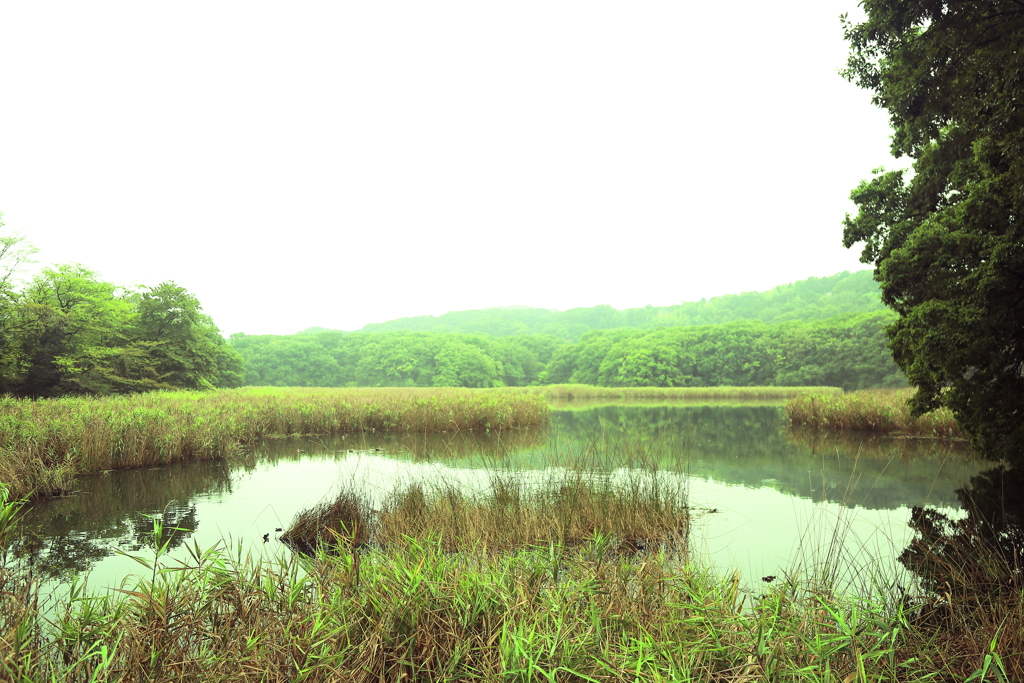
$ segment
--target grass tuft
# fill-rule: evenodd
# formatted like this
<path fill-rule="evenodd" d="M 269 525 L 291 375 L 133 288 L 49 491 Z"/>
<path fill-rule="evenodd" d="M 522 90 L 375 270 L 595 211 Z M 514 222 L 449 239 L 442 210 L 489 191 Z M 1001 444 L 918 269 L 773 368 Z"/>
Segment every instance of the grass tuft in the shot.
<path fill-rule="evenodd" d="M 533 546 L 574 548 L 599 537 L 611 552 L 630 554 L 654 550 L 683 554 L 688 536 L 689 514 L 681 479 L 671 479 L 654 472 L 632 472 L 623 482 L 581 471 L 566 470 L 537 481 L 515 473 L 495 474 L 484 491 L 470 493 L 462 486 L 450 483 L 413 483 L 394 489 L 375 510 L 368 499 L 345 489 L 334 500 L 299 514 L 280 540 L 309 555 L 321 547 L 333 551 L 347 547 L 399 548 L 434 540 L 451 553 L 466 549 L 488 553 L 514 551 Z"/>

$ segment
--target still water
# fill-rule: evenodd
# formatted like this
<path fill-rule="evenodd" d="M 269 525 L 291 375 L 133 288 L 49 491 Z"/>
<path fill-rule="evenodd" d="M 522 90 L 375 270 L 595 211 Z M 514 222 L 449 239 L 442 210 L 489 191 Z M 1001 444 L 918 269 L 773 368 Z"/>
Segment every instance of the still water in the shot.
<path fill-rule="evenodd" d="M 148 546 L 156 519 L 166 528 L 173 556 L 185 557 L 184 543 L 206 549 L 223 540 L 247 553 L 274 555 L 289 552 L 275 538 L 297 514 L 352 483 L 371 496 L 383 496 L 400 483 L 443 480 L 484 489 L 495 469 L 521 471 L 525 477 L 559 467 L 585 467 L 616 475 L 640 466 L 684 479 L 694 517 L 690 540 L 691 552 L 723 573 L 738 570 L 748 585 L 767 575 L 782 575 L 811 567 L 839 549 L 851 574 L 861 572 L 861 565 L 892 566 L 913 535 L 909 524 L 911 507 L 929 505 L 955 516 L 959 504 L 955 491 L 992 464 L 973 459 L 962 445 L 933 441 L 837 439 L 787 433 L 780 406 L 614 405 L 591 406 L 578 402 L 555 408 L 549 427 L 498 434 L 360 434 L 335 437 L 275 439 L 227 460 L 169 465 L 162 468 L 116 471 L 80 479 L 76 496 L 37 503 L 28 512 L 14 549 L 51 586 L 87 576 L 90 589 L 114 587 L 141 568 L 129 555 L 153 556 Z"/>

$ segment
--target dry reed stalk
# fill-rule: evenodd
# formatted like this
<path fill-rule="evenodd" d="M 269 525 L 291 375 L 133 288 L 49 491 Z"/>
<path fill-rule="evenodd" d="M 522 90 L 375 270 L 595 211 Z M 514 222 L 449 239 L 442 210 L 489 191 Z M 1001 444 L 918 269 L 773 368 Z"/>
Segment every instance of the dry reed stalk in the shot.
<path fill-rule="evenodd" d="M 344 490 L 338 494 L 333 501 L 323 503 L 298 515 L 290 527 L 279 537 L 281 541 L 296 551 L 310 555 L 315 554 L 317 548 L 341 545 L 350 548 L 358 548 L 366 545 L 369 538 L 370 504 L 357 493 L 351 490 Z"/>

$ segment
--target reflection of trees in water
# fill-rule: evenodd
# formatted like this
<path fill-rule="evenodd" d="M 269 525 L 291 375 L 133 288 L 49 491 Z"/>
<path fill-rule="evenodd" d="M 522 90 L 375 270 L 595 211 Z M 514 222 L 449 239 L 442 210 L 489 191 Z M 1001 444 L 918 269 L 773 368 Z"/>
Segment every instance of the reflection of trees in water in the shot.
<path fill-rule="evenodd" d="M 769 486 L 789 495 L 875 509 L 894 509 L 902 506 L 952 503 L 955 488 L 984 466 L 965 454 L 963 445 L 944 442 L 909 442 L 905 440 L 831 440 L 820 434 L 813 440 L 798 440 L 786 431 L 781 408 L 773 406 L 663 406 L 606 406 L 584 411 L 555 411 L 551 426 L 562 446 L 575 440 L 580 450 L 629 452 L 641 450 L 661 467 L 684 470 L 698 477 L 755 488 Z"/>
<path fill-rule="evenodd" d="M 90 569 L 98 561 L 113 554 L 115 547 L 133 552 L 149 545 L 154 527 L 154 517 L 164 525 L 164 539 L 176 548 L 190 535 L 190 531 L 173 531 L 171 527 L 193 530 L 200 524 L 192 500 L 196 495 L 231 491 L 231 481 L 227 464 L 221 460 L 171 464 L 158 469 L 133 469 L 80 478 L 77 483 L 80 493 L 70 497 L 41 501 L 28 508 L 21 524 L 22 536 L 12 543 L 12 550 L 32 566 L 41 579 L 67 578 Z"/>
<path fill-rule="evenodd" d="M 952 439 L 906 438 L 847 430 L 830 430 L 809 428 L 789 427 L 786 431 L 787 438 L 794 444 L 815 452 L 824 452 L 838 450 L 858 452 L 864 457 L 874 458 L 885 457 L 896 454 L 903 459 L 944 457 L 972 463 L 978 459 L 966 440 Z"/>
<path fill-rule="evenodd" d="M 183 504 L 175 500 L 168 503 L 163 510 L 153 513 L 137 513 L 129 521 L 132 531 L 132 538 L 123 540 L 121 544 L 122 549 L 132 552 L 151 547 L 156 543 L 170 550 L 180 546 L 198 526 L 199 522 L 196 516 L 196 505 L 187 503 Z M 154 537 L 158 521 L 161 527 L 160 538 Z"/>
<path fill-rule="evenodd" d="M 436 459 L 455 466 L 536 468 L 576 463 L 597 468 L 650 465 L 751 488 L 770 486 L 789 495 L 882 509 L 953 501 L 954 490 L 982 468 L 956 452 L 947 457 L 945 444 L 930 442 L 934 452 L 906 455 L 906 441 L 871 444 L 835 443 L 821 439 L 808 443 L 793 443 L 786 432 L 780 409 L 774 406 L 689 405 L 603 406 L 586 410 L 554 411 L 549 428 L 496 432 L 459 432 L 436 434 L 367 433 L 269 441 L 230 461 L 207 461 L 175 464 L 155 470 L 130 470 L 83 478 L 77 484 L 84 492 L 71 498 L 46 501 L 32 506 L 22 527 L 27 534 L 18 542 L 21 554 L 33 560 L 45 579 L 87 570 L 116 547 L 141 548 L 152 530 L 152 521 L 135 515 L 140 512 L 159 516 L 177 546 L 188 534 L 170 531 L 169 527 L 195 528 L 199 522 L 191 502 L 197 494 L 231 491 L 232 472 L 281 459 L 332 458 L 349 451 L 364 452 L 379 449 L 387 456 Z"/>
<path fill-rule="evenodd" d="M 257 464 L 282 460 L 295 460 L 312 456 L 332 457 L 349 452 L 381 451 L 391 457 L 410 457 L 414 459 L 440 460 L 484 455 L 501 457 L 515 451 L 539 446 L 547 440 L 547 430 L 542 427 L 526 427 L 499 431 L 403 432 L 362 432 L 312 437 L 292 437 L 268 439 L 231 458 L 233 464 L 247 469 Z"/>
<path fill-rule="evenodd" d="M 1022 550 L 1024 546 L 1024 470 L 995 467 L 972 477 L 968 486 L 957 489 L 956 493 L 966 514 L 963 518 L 954 519 L 933 509 L 913 507 L 910 525 L 915 530 L 915 538 L 900 556 L 900 562 L 919 577 L 925 590 L 934 594 L 969 595 L 974 598 L 994 599 L 1005 589 L 1019 589 L 1024 580 Z"/>

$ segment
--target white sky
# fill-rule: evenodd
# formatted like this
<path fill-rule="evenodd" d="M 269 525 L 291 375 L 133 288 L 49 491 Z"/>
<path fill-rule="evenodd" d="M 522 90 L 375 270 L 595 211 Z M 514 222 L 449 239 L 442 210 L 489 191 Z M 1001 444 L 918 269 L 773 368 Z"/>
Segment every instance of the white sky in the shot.
<path fill-rule="evenodd" d="M 849 191 L 876 166 L 889 165 L 887 115 L 870 104 L 870 96 L 836 75 L 847 54 L 838 14 L 857 11 L 856 0 L 740 0 L 731 3 L 546 1 L 200 2 L 7 2 L 0 4 L 0 205 L 6 227 L 40 247 L 40 263 L 80 262 L 117 284 L 151 284 L 173 279 L 193 292 L 225 333 L 292 333 L 310 326 L 352 329 L 397 317 L 514 304 L 560 309 L 608 303 L 617 308 L 665 305 L 864 268 L 840 240 Z"/>

